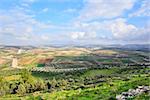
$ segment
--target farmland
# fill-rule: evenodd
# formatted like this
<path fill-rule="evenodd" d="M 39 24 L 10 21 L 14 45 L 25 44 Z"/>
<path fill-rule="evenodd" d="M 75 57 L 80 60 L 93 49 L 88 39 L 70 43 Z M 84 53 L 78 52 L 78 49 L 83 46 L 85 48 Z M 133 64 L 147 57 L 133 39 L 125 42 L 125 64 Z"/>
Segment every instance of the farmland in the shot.
<path fill-rule="evenodd" d="M 0 100 L 19 99 L 25 99 L 42 100 L 40 99 L 49 100 L 50 97 L 53 100 L 111 100 L 115 100 L 117 95 L 119 95 L 123 92 L 127 92 L 130 89 L 135 89 L 139 86 L 150 86 L 150 67 L 149 59 L 150 53 L 145 51 L 130 50 L 114 49 L 107 48 L 99 49 L 80 47 L 72 47 L 56 48 L 52 47 L 42 48 L 25 48 L 7 47 L 5 48 L 1 48 L 0 53 Z M 139 98 L 144 98 L 144 100 L 148 100 L 150 97 L 148 93 L 150 92 L 149 90 L 141 94 L 129 97 L 127 99 L 135 100 Z M 14 58 L 17 59 L 16 67 L 12 67 L 12 62 Z"/>

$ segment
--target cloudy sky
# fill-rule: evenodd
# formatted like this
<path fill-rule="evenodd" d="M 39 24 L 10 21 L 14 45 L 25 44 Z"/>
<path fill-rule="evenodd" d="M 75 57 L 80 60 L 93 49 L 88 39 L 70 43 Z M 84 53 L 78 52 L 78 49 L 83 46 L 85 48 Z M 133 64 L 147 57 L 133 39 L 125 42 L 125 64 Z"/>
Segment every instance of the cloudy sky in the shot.
<path fill-rule="evenodd" d="M 150 13 L 150 0 L 0 0 L 0 44 L 15 45 L 32 45 L 55 44 L 118 44 L 139 43 L 150 43 Z"/>

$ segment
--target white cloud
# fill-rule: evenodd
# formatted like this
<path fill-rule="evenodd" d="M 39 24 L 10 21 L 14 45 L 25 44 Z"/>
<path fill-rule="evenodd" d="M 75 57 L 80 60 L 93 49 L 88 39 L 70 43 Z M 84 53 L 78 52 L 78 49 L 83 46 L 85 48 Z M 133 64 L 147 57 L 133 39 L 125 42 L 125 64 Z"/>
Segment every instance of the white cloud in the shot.
<path fill-rule="evenodd" d="M 79 18 L 81 20 L 90 20 L 102 18 L 112 18 L 117 17 L 122 15 L 125 10 L 128 10 L 132 8 L 134 4 L 135 0 L 85 0 L 86 2 L 85 1 L 85 6 L 81 12 L 81 14 Z"/>
<path fill-rule="evenodd" d="M 114 37 L 114 39 L 125 41 L 131 42 L 132 44 L 132 42 L 139 43 L 144 43 L 142 42 L 146 43 L 150 42 L 149 40 L 150 38 L 150 34 L 149 36 L 150 30 L 150 26 L 146 26 L 140 27 L 141 28 L 135 26 L 131 24 L 128 24 L 125 19 L 117 19 L 113 21 L 110 25 L 110 29 Z"/>
<path fill-rule="evenodd" d="M 134 25 L 128 24 L 126 23 L 124 19 L 118 19 L 113 22 L 115 23 L 112 23 L 111 28 L 112 34 L 113 32 L 114 37 L 121 39 L 122 38 L 127 38 L 127 37 L 132 35 L 133 33 L 135 35 L 137 33 L 134 33 L 138 30 L 137 29 Z"/>
<path fill-rule="evenodd" d="M 20 43 L 23 42 L 28 41 L 30 43 L 37 43 L 41 42 L 38 40 L 46 40 L 46 37 L 38 35 L 40 34 L 44 34 L 44 32 L 42 32 L 43 29 L 46 30 L 50 29 L 54 26 L 49 24 L 43 23 L 41 22 L 36 20 L 33 15 L 27 13 L 26 11 L 22 10 L 14 9 L 10 9 L 12 10 L 2 11 L 1 9 L 0 14 L 0 38 L 3 38 L 2 42 L 3 41 L 4 43 L 8 42 L 6 38 L 10 38 L 9 42 L 12 43 L 10 42 L 19 41 Z"/>
<path fill-rule="evenodd" d="M 129 41 L 127 42 L 136 41 L 147 41 L 149 37 L 150 29 L 149 25 L 143 25 L 143 27 L 137 27 L 137 26 L 130 23 L 125 19 L 121 18 L 121 15 L 124 14 L 124 11 L 129 10 L 133 7 L 135 0 L 86 0 L 85 4 L 83 8 L 79 14 L 79 17 L 72 22 L 72 20 L 68 23 L 66 23 L 62 25 L 53 25 L 36 20 L 35 15 L 32 14 L 40 14 L 49 10 L 48 8 L 41 9 L 41 11 L 37 13 L 33 11 L 30 9 L 30 5 L 36 1 L 38 0 L 30 0 L 27 3 L 28 0 L 25 0 L 22 5 L 21 5 L 17 7 L 21 9 L 13 9 L 5 11 L 0 10 L 0 42 L 3 43 L 17 43 L 32 44 L 37 43 L 37 44 L 41 43 L 45 44 L 54 43 L 68 43 L 75 42 L 88 44 L 89 43 L 98 43 L 96 44 L 102 43 L 102 45 L 105 40 L 105 43 L 112 43 L 115 41 Z M 71 14 L 74 12 L 79 13 L 77 12 L 75 11 L 78 9 L 66 9 L 63 13 L 65 12 Z M 140 11 L 139 15 L 144 12 L 146 10 L 141 10 L 143 11 Z M 6 39 L 9 38 L 9 41 Z M 143 8 L 144 9 L 145 5 Z M 101 20 L 96 20 L 99 19 Z"/>
<path fill-rule="evenodd" d="M 149 18 L 150 14 L 150 1 L 148 0 L 143 0 L 142 4 L 141 2 L 141 7 L 133 13 L 128 16 L 130 17 L 139 16 L 137 17 L 144 16 L 148 16 Z"/>
<path fill-rule="evenodd" d="M 103 30 L 104 30 L 105 26 L 104 23 L 100 22 L 89 22 L 91 23 L 85 22 L 75 22 L 73 25 L 73 26 L 75 29 L 85 33 L 83 37 L 81 38 L 80 36 L 80 40 L 83 39 L 85 40 L 85 38 L 88 42 L 88 39 L 93 39 L 101 37 L 105 37 L 105 35 L 102 35 L 100 31 Z"/>
<path fill-rule="evenodd" d="M 150 38 L 148 34 L 150 33 L 150 25 L 143 25 L 143 27 L 138 27 L 132 24 L 129 24 L 126 19 L 122 18 L 117 18 L 119 19 L 110 20 L 106 20 L 99 22 L 98 21 L 92 22 L 78 22 L 74 23 L 74 27 L 77 29 L 82 31 L 81 33 L 79 32 L 75 32 L 71 35 L 73 39 L 80 40 L 87 40 L 85 41 L 89 42 L 89 39 L 96 40 L 100 42 L 100 40 L 106 41 L 108 40 L 110 42 L 117 41 L 128 42 L 126 41 L 131 42 L 136 41 L 136 43 L 141 42 L 141 43 L 144 42 L 148 41 Z"/>
<path fill-rule="evenodd" d="M 44 12 L 48 12 L 49 9 L 47 8 L 45 8 L 41 11 Z"/>
<path fill-rule="evenodd" d="M 77 11 L 77 9 L 70 8 L 63 11 L 66 13 L 72 13 Z"/>
<path fill-rule="evenodd" d="M 44 40 L 49 40 L 49 36 L 43 35 L 41 35 L 41 39 Z"/>
<path fill-rule="evenodd" d="M 70 33 L 72 39 L 79 40 L 86 40 L 94 38 L 96 38 L 96 35 L 98 35 L 94 32 L 74 32 Z"/>
<path fill-rule="evenodd" d="M 25 7 L 29 7 L 29 4 L 27 3 L 22 3 L 21 6 Z"/>
<path fill-rule="evenodd" d="M 74 27 L 76 27 L 76 28 L 81 30 L 90 32 L 95 31 L 106 29 L 106 27 L 109 27 L 105 25 L 107 25 L 105 21 L 101 22 L 95 21 L 91 21 L 93 22 L 76 22 L 74 23 Z M 107 23 L 108 23 L 108 22 L 107 21 Z"/>
<path fill-rule="evenodd" d="M 74 39 L 78 39 L 86 37 L 85 36 L 85 32 L 75 32 L 71 33 L 71 38 Z"/>
<path fill-rule="evenodd" d="M 22 2 L 29 3 L 33 3 L 37 1 L 38 0 L 21 0 Z"/>
<path fill-rule="evenodd" d="M 91 34 L 90 36 L 92 37 L 92 32 L 96 34 L 96 38 L 103 38 L 103 37 L 107 40 L 112 39 L 120 41 L 129 41 L 127 42 L 137 41 L 144 42 L 144 38 L 146 42 L 147 41 L 149 36 L 148 33 L 150 32 L 146 31 L 149 28 L 144 26 L 146 26 L 147 25 L 143 25 L 143 27 L 138 27 L 135 25 L 128 23 L 127 19 L 125 18 L 121 18 L 125 11 L 132 9 L 136 1 L 137 0 L 112 0 L 114 1 L 108 0 L 85 0 L 85 4 L 82 10 L 81 9 L 80 15 L 76 21 L 75 19 L 75 24 L 74 24 L 77 29 L 82 31 L 86 33 L 85 37 L 87 34 Z M 148 9 L 144 7 L 148 7 L 149 3 L 145 3 L 147 4 L 143 4 L 143 11 L 147 10 Z M 75 37 L 77 37 L 80 35 L 76 34 Z M 87 38 L 82 38 L 85 39 Z M 87 40 L 88 42 L 88 39 Z"/>

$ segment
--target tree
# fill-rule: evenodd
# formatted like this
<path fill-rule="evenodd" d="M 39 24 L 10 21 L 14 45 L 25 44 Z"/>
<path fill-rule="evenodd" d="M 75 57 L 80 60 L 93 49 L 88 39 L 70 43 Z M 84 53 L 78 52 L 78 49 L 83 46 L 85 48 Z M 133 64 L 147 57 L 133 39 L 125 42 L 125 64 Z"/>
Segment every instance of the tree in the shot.
<path fill-rule="evenodd" d="M 25 82 L 24 85 L 26 89 L 26 93 L 31 93 L 32 91 L 31 84 L 27 82 Z"/>
<path fill-rule="evenodd" d="M 48 90 L 51 89 L 51 85 L 49 81 L 48 81 L 46 85 L 47 85 L 47 88 Z"/>
<path fill-rule="evenodd" d="M 44 80 L 38 79 L 35 85 L 35 89 L 39 91 L 40 90 L 41 90 L 45 89 L 45 85 L 43 81 Z"/>
<path fill-rule="evenodd" d="M 22 94 L 26 93 L 26 89 L 24 85 L 22 84 L 21 83 L 18 87 L 17 91 L 15 91 L 19 94 L 24 95 Z"/>
<path fill-rule="evenodd" d="M 65 89 L 67 87 L 68 81 L 63 79 L 64 80 L 60 80 L 60 83 L 61 89 Z"/>
<path fill-rule="evenodd" d="M 57 82 L 55 78 L 53 78 L 53 80 L 51 82 L 51 87 L 53 88 L 57 87 Z"/>
<path fill-rule="evenodd" d="M 18 87 L 16 83 L 12 83 L 11 85 L 10 83 L 10 93 L 15 94 L 17 89 L 18 89 Z"/>
<path fill-rule="evenodd" d="M 10 93 L 9 84 L 5 81 L 3 77 L 0 76 L 0 95 L 4 95 L 8 93 Z"/>
<path fill-rule="evenodd" d="M 0 95 L 4 95 L 10 92 L 9 86 L 6 85 L 8 84 L 4 84 L 0 89 Z"/>

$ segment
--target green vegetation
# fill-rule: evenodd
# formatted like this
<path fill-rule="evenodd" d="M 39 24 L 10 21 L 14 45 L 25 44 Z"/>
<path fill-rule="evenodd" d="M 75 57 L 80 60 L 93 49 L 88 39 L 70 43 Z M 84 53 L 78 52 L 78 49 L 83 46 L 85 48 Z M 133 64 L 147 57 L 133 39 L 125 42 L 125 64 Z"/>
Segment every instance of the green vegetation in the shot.
<path fill-rule="evenodd" d="M 44 67 L 46 65 L 44 64 L 37 64 L 37 67 Z"/>
<path fill-rule="evenodd" d="M 95 51 L 89 54 L 83 54 L 76 56 L 57 56 L 53 58 L 52 62 L 48 62 L 50 68 L 59 70 L 64 69 L 84 67 L 88 69 L 81 70 L 77 70 L 60 72 L 55 72 L 44 70 L 46 64 L 34 62 L 26 65 L 30 65 L 22 69 L 17 69 L 8 67 L 9 64 L 0 67 L 0 100 L 8 100 L 12 99 L 17 100 L 19 99 L 24 100 L 49 100 L 49 98 L 52 100 L 115 100 L 116 96 L 123 92 L 125 92 L 130 89 L 134 89 L 140 86 L 150 86 L 150 68 L 144 63 L 148 63 L 145 60 L 148 55 L 140 55 L 144 53 L 139 52 L 135 53 L 127 51 L 122 52 L 120 51 L 114 54 L 107 53 L 107 49 L 104 54 L 99 54 Z M 128 99 L 130 100 L 149 100 L 150 96 L 146 93 L 142 94 Z M 33 58 L 36 57 L 30 54 L 23 53 L 25 54 L 19 56 L 23 58 L 25 55 L 25 57 Z M 125 57 L 119 56 L 117 59 L 118 53 L 124 53 L 129 56 Z M 35 67 L 43 70 L 41 71 L 32 70 Z M 139 59 L 143 65 L 136 64 L 136 61 L 139 62 Z M 96 54 L 93 53 L 96 52 Z"/>
<path fill-rule="evenodd" d="M 137 96 L 132 99 L 134 100 L 149 100 L 150 99 L 150 95 L 148 93 L 144 93 L 142 94 Z"/>
<path fill-rule="evenodd" d="M 106 83 L 102 83 L 98 84 L 97 85 L 93 87 L 94 86 L 88 87 L 81 87 L 75 90 L 70 90 L 54 91 L 51 93 L 46 92 L 48 93 L 43 92 L 39 93 L 33 93 L 34 96 L 28 95 L 24 97 L 24 95 L 23 98 L 24 98 L 28 99 L 35 98 L 40 98 L 48 100 L 50 98 L 52 99 L 50 100 L 62 99 L 73 100 L 71 99 L 86 100 L 90 100 L 92 99 L 97 100 L 101 100 L 105 99 L 106 100 L 110 100 L 115 99 L 115 96 L 120 93 L 129 90 L 127 89 L 135 88 L 140 85 L 150 85 L 149 82 L 148 78 L 147 80 L 148 75 L 144 75 L 138 76 L 139 75 L 135 75 L 131 77 L 127 80 L 126 81 L 118 79 L 115 76 L 112 80 L 110 77 Z M 53 86 L 51 87 L 56 87 L 58 82 L 56 80 L 52 80 L 52 81 Z M 147 97 L 148 99 L 148 95 L 142 95 L 134 98 L 140 98 Z M 7 95 L 2 98 L 10 98 L 10 95 Z M 16 95 L 12 95 L 11 98 L 17 98 Z M 62 81 L 64 84 L 60 86 L 65 86 L 66 84 L 64 80 L 64 82 Z M 20 97 L 21 99 L 23 97 L 20 94 L 21 97 Z M 24 89 L 23 87 L 21 93 Z"/>
<path fill-rule="evenodd" d="M 97 70 L 99 69 L 90 70 L 85 73 L 84 74 L 82 77 L 93 77 L 102 75 L 103 76 L 110 76 L 114 74 L 116 74 L 119 69 L 117 68 L 113 68 L 109 69 L 105 69 Z"/>

